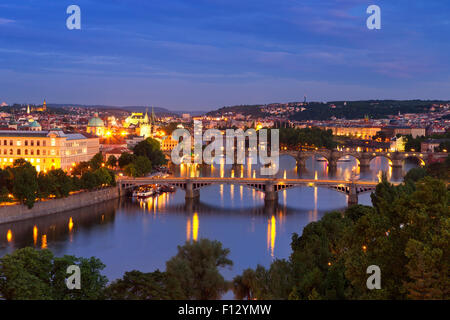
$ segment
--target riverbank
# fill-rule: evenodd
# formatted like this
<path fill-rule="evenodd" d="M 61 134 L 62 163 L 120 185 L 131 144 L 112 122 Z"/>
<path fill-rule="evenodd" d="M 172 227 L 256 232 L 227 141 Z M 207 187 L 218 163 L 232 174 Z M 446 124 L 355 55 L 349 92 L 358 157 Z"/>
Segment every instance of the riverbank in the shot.
<path fill-rule="evenodd" d="M 119 187 L 112 187 L 94 191 L 87 191 L 71 195 L 65 198 L 55 199 L 44 201 L 36 202 L 31 210 L 26 206 L 21 204 L 4 206 L 0 207 L 0 224 L 24 220 L 39 217 L 45 216 L 66 211 L 80 208 L 107 201 L 121 197 L 120 196 Z"/>

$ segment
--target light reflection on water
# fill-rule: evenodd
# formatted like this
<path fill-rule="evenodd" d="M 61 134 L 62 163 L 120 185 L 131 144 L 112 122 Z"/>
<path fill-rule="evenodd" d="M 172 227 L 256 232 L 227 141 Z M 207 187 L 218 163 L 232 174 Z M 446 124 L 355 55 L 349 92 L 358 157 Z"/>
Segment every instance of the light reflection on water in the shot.
<path fill-rule="evenodd" d="M 207 238 L 221 241 L 225 247 L 231 250 L 230 258 L 235 262 L 232 269 L 222 271 L 226 278 L 230 279 L 244 269 L 261 264 L 267 267 L 274 258 L 288 258 L 292 233 L 301 233 L 305 225 L 321 218 L 325 212 L 343 209 L 347 203 L 346 195 L 329 189 L 317 187 L 300 187 L 280 192 L 277 207 L 265 207 L 263 193 L 243 186 L 223 185 L 212 185 L 201 190 L 200 202 L 185 201 L 184 192 L 166 193 L 140 201 L 121 199 L 46 217 L 9 224 L 0 225 L 0 256 L 17 248 L 27 246 L 52 249 L 56 255 L 71 254 L 85 257 L 96 256 L 106 264 L 105 274 L 111 280 L 122 276 L 123 272 L 131 270 L 152 271 L 158 268 L 165 269 L 165 261 L 176 254 L 177 246 L 188 240 Z M 294 158 L 283 155 L 280 159 L 280 170 L 277 176 L 281 178 L 350 179 L 353 169 L 364 180 L 377 181 L 380 171 L 385 171 L 391 180 L 401 180 L 405 172 L 416 165 L 408 162 L 402 170 L 392 170 L 385 158 L 377 158 L 372 161 L 370 170 L 361 172 L 354 158 L 339 162 L 336 172 L 330 172 L 326 162 L 309 159 L 305 169 L 297 168 Z M 259 177 L 259 166 L 248 164 L 235 168 L 230 165 L 221 164 L 212 166 L 184 165 L 173 170 L 176 176 Z M 360 204 L 370 204 L 370 194 L 359 195 Z"/>

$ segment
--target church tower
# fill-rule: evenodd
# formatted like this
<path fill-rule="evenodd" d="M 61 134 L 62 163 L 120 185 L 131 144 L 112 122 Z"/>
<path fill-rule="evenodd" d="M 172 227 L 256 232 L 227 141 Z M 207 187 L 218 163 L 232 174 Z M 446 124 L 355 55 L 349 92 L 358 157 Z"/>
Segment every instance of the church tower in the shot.
<path fill-rule="evenodd" d="M 44 100 L 42 108 L 42 112 L 43 110 L 45 112 L 47 107 L 45 98 Z"/>
<path fill-rule="evenodd" d="M 142 136 L 145 138 L 147 138 L 151 136 L 151 130 L 152 126 L 149 121 L 148 114 L 148 112 L 147 109 L 143 120 L 140 125 L 140 136 Z"/>

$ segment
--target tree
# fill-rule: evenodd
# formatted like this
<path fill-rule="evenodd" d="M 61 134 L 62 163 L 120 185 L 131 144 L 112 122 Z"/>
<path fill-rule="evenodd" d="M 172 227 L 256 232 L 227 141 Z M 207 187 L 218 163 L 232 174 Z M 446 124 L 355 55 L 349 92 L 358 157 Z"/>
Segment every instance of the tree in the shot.
<path fill-rule="evenodd" d="M 428 175 L 427 172 L 428 171 L 424 168 L 414 168 L 410 170 L 409 170 L 405 176 L 404 179 L 405 182 L 414 183 L 422 179 L 426 176 Z"/>
<path fill-rule="evenodd" d="M 16 159 L 13 164 L 13 169 L 12 169 L 14 178 L 12 191 L 14 196 L 21 202 L 28 206 L 28 208 L 32 208 L 35 202 L 38 190 L 37 173 L 34 167 L 28 162 L 23 159 Z"/>
<path fill-rule="evenodd" d="M 74 175 L 81 176 L 84 172 L 88 171 L 91 169 L 91 165 L 89 161 L 82 161 L 75 166 L 71 172 L 73 176 Z"/>
<path fill-rule="evenodd" d="M 90 165 L 91 166 L 93 170 L 100 169 L 98 168 L 102 167 L 103 160 L 103 156 L 101 152 L 100 152 L 96 154 L 95 154 L 91 160 L 89 161 Z"/>
<path fill-rule="evenodd" d="M 133 149 L 134 155 L 139 156 L 144 156 L 148 158 L 151 162 L 153 166 L 157 166 L 165 164 L 167 162 L 164 155 L 160 149 L 160 144 L 156 139 L 148 138 L 143 141 L 139 142 Z"/>
<path fill-rule="evenodd" d="M 158 300 L 181 299 L 185 298 L 182 293 L 171 290 L 172 285 L 171 280 L 167 275 L 167 274 L 158 270 L 148 273 L 144 273 L 134 270 L 125 273 L 122 279 L 118 279 L 109 285 L 106 290 L 106 298 L 113 300 Z"/>
<path fill-rule="evenodd" d="M 142 156 L 138 156 L 133 162 L 133 166 L 134 165 L 136 169 L 136 173 L 138 177 L 142 177 L 146 175 L 151 172 L 152 166 L 152 164 L 150 160 L 146 157 Z"/>
<path fill-rule="evenodd" d="M 118 163 L 119 167 L 123 169 L 124 167 L 133 162 L 133 160 L 137 157 L 130 153 L 125 152 L 123 153 L 122 153 L 118 160 Z"/>
<path fill-rule="evenodd" d="M 81 178 L 81 185 L 83 189 L 93 190 L 99 186 L 98 176 L 92 172 L 90 171 L 84 172 Z"/>
<path fill-rule="evenodd" d="M 136 177 L 141 177 L 145 176 L 149 173 L 151 172 L 152 166 L 150 161 L 147 157 L 143 156 L 139 156 L 134 158 L 133 162 L 129 164 L 124 167 L 124 171 L 127 176 Z"/>
<path fill-rule="evenodd" d="M 107 186 L 112 184 L 113 179 L 110 174 L 110 173 L 106 168 L 102 167 L 94 171 L 94 175 L 96 176 L 97 186 L 103 186 L 103 185 Z"/>
<path fill-rule="evenodd" d="M 227 283 L 219 271 L 219 268 L 233 265 L 232 261 L 228 259 L 229 249 L 223 249 L 221 243 L 217 241 L 212 241 L 205 239 L 201 239 L 198 241 L 186 242 L 184 246 L 178 246 L 178 252 L 176 256 L 167 261 L 166 266 L 167 276 L 175 280 L 176 286 L 176 290 L 182 292 L 187 299 L 196 299 L 200 300 L 213 299 L 219 299 L 224 292 L 228 289 Z"/>
<path fill-rule="evenodd" d="M 106 277 L 101 274 L 101 271 L 106 267 L 99 259 L 94 257 L 88 258 L 81 258 L 70 255 L 65 255 L 62 257 L 55 257 L 53 261 L 51 286 L 52 288 L 52 299 L 61 300 L 99 300 L 104 299 L 105 295 L 104 292 L 108 281 Z M 67 271 L 67 267 L 71 265 L 75 265 L 79 266 L 81 275 L 81 290 L 68 290 L 65 280 L 68 276 Z"/>
<path fill-rule="evenodd" d="M 123 168 L 124 172 L 127 176 L 133 177 L 137 177 L 138 175 L 137 170 L 134 164 L 132 163 L 130 163 Z"/>
<path fill-rule="evenodd" d="M 114 155 L 110 155 L 107 160 L 106 165 L 111 168 L 117 167 L 116 166 L 118 161 L 116 157 Z"/>
<path fill-rule="evenodd" d="M 105 266 L 97 259 L 93 257 L 89 259 L 79 258 L 72 256 L 65 256 L 60 258 L 54 257 L 53 253 L 47 249 L 43 250 L 37 250 L 28 246 L 27 248 L 19 249 L 0 258 L 0 296 L 8 300 L 24 300 L 37 299 L 41 300 L 54 299 L 62 300 L 87 299 L 101 299 L 107 282 L 106 278 L 99 273 Z M 66 270 L 69 265 L 79 265 L 81 273 L 81 290 L 69 290 L 65 284 L 65 280 L 68 276 Z"/>
<path fill-rule="evenodd" d="M 50 175 L 46 173 L 41 171 L 39 173 L 37 177 L 38 183 L 38 194 L 39 198 L 44 199 L 49 197 L 54 191 L 54 187 L 56 184 L 56 178 L 54 175 Z"/>
<path fill-rule="evenodd" d="M 68 175 L 67 176 L 66 172 L 61 169 L 59 169 L 49 170 L 48 175 L 54 177 L 54 179 L 52 179 L 55 183 L 53 187 L 53 193 L 57 198 L 66 197 L 69 195 L 70 191 L 74 190 L 73 189 L 73 186 L 72 181 Z"/>

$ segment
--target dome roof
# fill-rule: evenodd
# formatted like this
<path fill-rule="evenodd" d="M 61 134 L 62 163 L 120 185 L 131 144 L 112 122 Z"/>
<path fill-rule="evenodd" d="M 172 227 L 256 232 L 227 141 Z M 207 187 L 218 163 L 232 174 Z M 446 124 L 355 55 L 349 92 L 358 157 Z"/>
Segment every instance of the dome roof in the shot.
<path fill-rule="evenodd" d="M 34 121 L 30 123 L 29 126 L 32 127 L 41 127 L 41 125 L 36 121 Z"/>
<path fill-rule="evenodd" d="M 95 114 L 95 116 L 89 120 L 88 125 L 86 126 L 91 127 L 104 127 L 104 123 L 102 119 L 99 118 L 97 114 Z"/>

